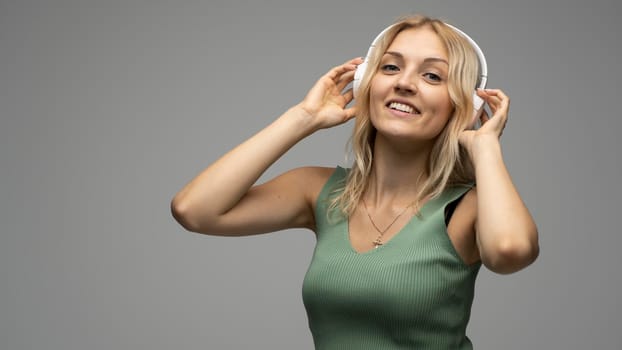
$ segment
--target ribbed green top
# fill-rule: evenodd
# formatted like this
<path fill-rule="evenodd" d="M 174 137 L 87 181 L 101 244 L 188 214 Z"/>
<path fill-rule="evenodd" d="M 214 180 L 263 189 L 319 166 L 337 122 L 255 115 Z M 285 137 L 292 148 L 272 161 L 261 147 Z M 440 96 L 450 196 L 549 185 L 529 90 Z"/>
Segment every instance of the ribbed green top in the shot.
<path fill-rule="evenodd" d="M 446 206 L 468 191 L 470 187 L 454 187 L 447 190 L 440 196 L 428 201 L 401 231 L 379 248 L 363 253 L 357 253 L 350 244 L 347 220 L 329 220 L 327 213 L 330 196 L 334 195 L 335 186 L 346 178 L 346 170 L 338 167 L 321 191 L 316 208 L 317 242 L 313 257 L 303 282 L 303 299 L 316 350 L 337 349 L 341 350 L 440 349 L 472 349 L 472 345 L 465 332 L 470 315 L 475 279 L 481 264 L 466 266 L 455 250 L 447 234 L 444 213 Z"/>

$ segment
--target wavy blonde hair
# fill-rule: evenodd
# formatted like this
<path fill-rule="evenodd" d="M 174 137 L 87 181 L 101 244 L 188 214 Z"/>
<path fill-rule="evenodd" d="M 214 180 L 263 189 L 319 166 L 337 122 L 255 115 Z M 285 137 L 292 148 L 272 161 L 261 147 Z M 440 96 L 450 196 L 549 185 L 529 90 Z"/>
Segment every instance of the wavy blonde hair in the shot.
<path fill-rule="evenodd" d="M 353 158 L 353 164 L 345 181 L 339 185 L 331 202 L 329 213 L 338 208 L 345 217 L 352 215 L 369 184 L 373 161 L 373 148 L 376 131 L 370 120 L 370 84 L 379 67 L 381 58 L 397 35 L 406 29 L 426 27 L 432 29 L 438 36 L 447 50 L 449 62 L 448 83 L 449 96 L 454 110 L 447 124 L 435 141 L 427 163 L 427 180 L 421 183 L 414 203 L 417 210 L 423 198 L 434 198 L 441 194 L 447 186 L 474 183 L 474 170 L 466 151 L 460 146 L 458 138 L 460 133 L 470 125 L 472 119 L 473 107 L 472 96 L 477 83 L 479 67 L 478 57 L 470 42 L 442 21 L 420 15 L 414 15 L 398 20 L 379 41 L 360 84 L 356 102 L 358 111 L 353 132 L 348 144 Z"/>

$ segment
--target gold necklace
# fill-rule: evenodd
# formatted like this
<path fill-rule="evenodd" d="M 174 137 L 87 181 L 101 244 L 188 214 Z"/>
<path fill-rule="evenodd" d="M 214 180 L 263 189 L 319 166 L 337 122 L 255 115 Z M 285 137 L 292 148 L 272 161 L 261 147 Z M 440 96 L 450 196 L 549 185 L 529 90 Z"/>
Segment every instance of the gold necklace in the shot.
<path fill-rule="evenodd" d="M 402 216 L 415 202 L 411 203 L 402 210 L 392 221 L 384 230 L 380 230 L 374 221 L 369 211 L 366 203 L 364 199 L 362 198 L 363 205 L 367 215 L 371 223 L 374 228 L 379 234 L 377 238 L 372 242 L 375 248 L 377 248 L 385 243 L 382 240 L 384 233 L 388 231 L 391 226 L 398 220 L 398 218 Z"/>

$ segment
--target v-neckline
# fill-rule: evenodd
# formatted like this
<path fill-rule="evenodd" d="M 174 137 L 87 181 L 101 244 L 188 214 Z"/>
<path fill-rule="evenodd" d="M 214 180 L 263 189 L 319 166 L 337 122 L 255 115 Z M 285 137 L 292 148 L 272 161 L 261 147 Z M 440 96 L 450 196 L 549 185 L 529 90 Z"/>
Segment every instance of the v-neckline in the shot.
<path fill-rule="evenodd" d="M 429 199 L 424 203 L 416 214 L 412 215 L 408 221 L 388 240 L 381 245 L 364 251 L 357 251 L 354 247 L 352 243 L 350 231 L 350 222 L 349 217 L 345 222 L 346 227 L 345 234 L 345 239 L 347 244 L 349 248 L 354 254 L 362 256 L 367 255 L 373 254 L 379 251 L 385 250 L 387 245 L 391 245 L 391 242 L 403 235 L 403 233 L 408 227 L 412 225 L 414 221 L 419 220 L 419 217 L 423 215 L 427 208 L 431 203 L 435 201 L 441 196 Z"/>

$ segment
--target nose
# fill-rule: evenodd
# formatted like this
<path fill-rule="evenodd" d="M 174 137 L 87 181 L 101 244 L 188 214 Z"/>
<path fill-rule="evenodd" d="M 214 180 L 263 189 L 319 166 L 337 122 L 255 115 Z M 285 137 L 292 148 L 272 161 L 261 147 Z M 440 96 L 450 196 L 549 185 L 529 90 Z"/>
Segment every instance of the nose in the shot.
<path fill-rule="evenodd" d="M 404 94 L 416 94 L 417 90 L 415 79 L 412 74 L 407 74 L 405 71 L 404 74 L 399 75 L 398 79 L 396 81 L 394 88 L 396 92 Z"/>

